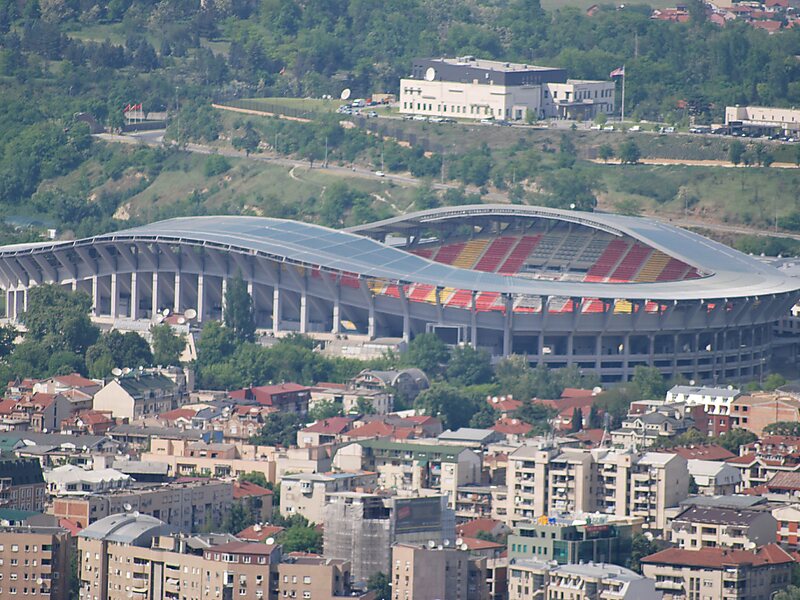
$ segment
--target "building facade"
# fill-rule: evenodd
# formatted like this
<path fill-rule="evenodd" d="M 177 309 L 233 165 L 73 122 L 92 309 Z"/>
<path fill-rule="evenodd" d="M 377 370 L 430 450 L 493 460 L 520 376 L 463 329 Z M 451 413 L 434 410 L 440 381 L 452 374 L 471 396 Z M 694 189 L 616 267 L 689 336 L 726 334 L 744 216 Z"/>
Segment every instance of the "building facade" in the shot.
<path fill-rule="evenodd" d="M 0 527 L 0 598 L 14 598 L 23 597 L 38 600 L 69 600 L 69 580 L 71 553 L 70 537 L 67 530 L 57 527 L 44 527 L 27 526 L 23 527 Z"/>
<path fill-rule="evenodd" d="M 467 551 L 452 547 L 405 544 L 395 544 L 392 549 L 391 569 L 392 596 L 391 600 L 428 600 L 434 598 L 442 600 L 486 600 L 488 592 L 487 585 L 487 559 L 471 556 Z"/>

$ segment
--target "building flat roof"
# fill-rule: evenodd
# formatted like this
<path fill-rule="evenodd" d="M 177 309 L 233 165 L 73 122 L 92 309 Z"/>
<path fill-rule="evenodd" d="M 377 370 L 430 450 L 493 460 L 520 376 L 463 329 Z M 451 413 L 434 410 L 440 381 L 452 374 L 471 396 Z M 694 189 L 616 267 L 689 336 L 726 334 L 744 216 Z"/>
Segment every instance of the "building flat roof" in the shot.
<path fill-rule="evenodd" d="M 455 66 L 459 66 L 503 72 L 532 72 L 555 71 L 563 71 L 562 68 L 542 66 L 486 59 L 482 59 L 473 57 L 441 57 L 425 59 L 430 62 L 437 62 Z"/>

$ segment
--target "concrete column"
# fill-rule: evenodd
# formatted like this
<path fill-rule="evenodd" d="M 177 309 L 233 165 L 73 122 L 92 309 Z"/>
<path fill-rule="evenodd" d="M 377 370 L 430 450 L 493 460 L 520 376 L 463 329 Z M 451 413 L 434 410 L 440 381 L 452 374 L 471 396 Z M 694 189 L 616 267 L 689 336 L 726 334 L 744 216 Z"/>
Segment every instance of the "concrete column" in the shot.
<path fill-rule="evenodd" d="M 407 343 L 410 341 L 410 320 L 409 301 L 406 294 L 407 289 L 404 285 L 400 285 L 399 287 L 403 311 L 403 341 Z"/>
<path fill-rule="evenodd" d="M 14 298 L 14 292 L 9 288 L 6 292 L 6 307 L 5 314 L 6 318 L 10 319 L 14 319 L 16 315 L 14 313 L 14 307 L 12 303 Z"/>
<path fill-rule="evenodd" d="M 96 316 L 99 314 L 99 294 L 98 281 L 98 277 L 96 274 L 92 276 L 92 289 L 93 311 L 93 315 Z"/>
<path fill-rule="evenodd" d="M 254 291 L 254 285 L 252 280 L 248 280 L 246 283 L 247 287 L 247 291 L 250 296 L 253 297 Z"/>
<path fill-rule="evenodd" d="M 307 291 L 304 289 L 302 289 L 300 295 L 300 333 L 303 334 L 308 333 L 308 304 Z"/>
<path fill-rule="evenodd" d="M 154 271 L 152 274 L 152 287 L 151 310 L 151 318 L 154 320 L 159 310 L 159 289 L 158 272 Z"/>
<path fill-rule="evenodd" d="M 338 285 L 337 288 L 337 292 L 333 302 L 332 319 L 332 334 L 340 334 L 341 330 L 341 309 L 340 300 L 338 292 Z"/>
<path fill-rule="evenodd" d="M 130 318 L 134 320 L 138 319 L 139 303 L 139 297 L 138 272 L 131 272 L 130 297 Z"/>
<path fill-rule="evenodd" d="M 573 361 L 574 349 L 574 335 L 571 333 L 567 333 L 567 347 L 568 365 L 571 365 Z"/>
<path fill-rule="evenodd" d="M 72 292 L 76 292 L 77 290 L 77 279 L 73 279 L 71 282 L 71 290 Z"/>
<path fill-rule="evenodd" d="M 28 303 L 28 288 L 26 287 L 27 288 L 23 288 L 22 292 L 23 296 L 23 312 L 27 311 Z"/>
<path fill-rule="evenodd" d="M 179 271 L 176 271 L 174 279 L 174 296 L 173 309 L 175 313 L 181 313 L 181 275 Z"/>
<path fill-rule="evenodd" d="M 199 272 L 197 280 L 197 321 L 202 323 L 205 306 L 205 298 L 204 275 Z"/>
<path fill-rule="evenodd" d="M 227 277 L 223 275 L 221 279 L 221 301 L 222 317 L 224 321 L 224 314 L 226 306 L 227 282 Z"/>
<path fill-rule="evenodd" d="M 280 288 L 276 286 L 273 293 L 273 334 L 277 335 L 280 331 L 281 311 L 281 295 Z"/>
<path fill-rule="evenodd" d="M 368 336 L 370 340 L 374 339 L 376 334 L 375 329 L 375 303 L 374 296 L 370 296 L 369 302 L 368 325 Z"/>
<path fill-rule="evenodd" d="M 473 291 L 471 296 L 470 311 L 470 320 L 471 330 L 470 334 L 472 347 L 476 349 L 478 348 L 477 341 L 478 334 L 477 317 L 477 310 L 476 305 L 477 293 Z"/>
<path fill-rule="evenodd" d="M 504 328 L 503 331 L 503 356 L 506 357 L 510 356 L 512 348 L 512 330 L 513 308 L 513 299 L 510 295 L 506 295 L 504 299 L 505 303 Z"/>
<path fill-rule="evenodd" d="M 117 314 L 119 295 L 119 289 L 116 272 L 110 275 L 110 292 L 111 296 L 110 301 L 110 315 L 112 318 L 116 318 Z"/>

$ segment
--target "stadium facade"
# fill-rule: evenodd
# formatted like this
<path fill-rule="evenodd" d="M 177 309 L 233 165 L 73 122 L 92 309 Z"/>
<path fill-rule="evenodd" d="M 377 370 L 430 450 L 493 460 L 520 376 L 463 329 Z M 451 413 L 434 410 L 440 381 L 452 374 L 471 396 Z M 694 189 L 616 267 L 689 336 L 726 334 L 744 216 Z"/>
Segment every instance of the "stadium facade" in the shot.
<path fill-rule="evenodd" d="M 757 260 L 691 232 L 648 219 L 524 206 L 477 205 L 428 210 L 340 231 L 290 220 L 235 216 L 179 218 L 84 239 L 0 247 L 0 285 L 6 292 L 6 318 L 16 320 L 25 309 L 29 288 L 46 282 L 91 294 L 95 318 L 125 329 L 126 323 L 161 320 L 166 310 L 202 321 L 221 318 L 227 280 L 240 272 L 253 298 L 258 326 L 276 335 L 297 331 L 328 340 L 410 339 L 421 332 L 434 331 L 451 344 L 468 343 L 487 350 L 496 357 L 518 354 L 555 368 L 571 365 L 599 372 L 605 382 L 628 379 L 637 365 L 653 365 L 665 373 L 699 381 L 733 381 L 761 376 L 771 353 L 773 325 L 798 300 L 800 282 Z"/>

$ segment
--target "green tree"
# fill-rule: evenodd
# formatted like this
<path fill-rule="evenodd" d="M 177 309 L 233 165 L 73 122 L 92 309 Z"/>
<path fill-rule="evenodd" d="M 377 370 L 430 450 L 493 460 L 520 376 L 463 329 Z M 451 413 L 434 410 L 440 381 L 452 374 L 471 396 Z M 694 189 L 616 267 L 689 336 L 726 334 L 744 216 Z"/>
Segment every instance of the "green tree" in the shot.
<path fill-rule="evenodd" d="M 495 423 L 497 419 L 497 415 L 496 412 L 489 403 L 484 402 L 481 406 L 472 416 L 469 423 L 469 427 L 486 429 L 492 427 Z"/>
<path fill-rule="evenodd" d="M 781 421 L 779 422 L 772 423 L 764 427 L 764 433 L 772 435 L 791 436 L 800 436 L 800 423 L 794 422 Z"/>
<path fill-rule="evenodd" d="M 310 409 L 308 415 L 309 419 L 317 421 L 327 419 L 336 416 L 340 416 L 342 413 L 342 405 L 332 400 L 323 400 L 316 403 L 312 409 Z"/>
<path fill-rule="evenodd" d="M 594 402 L 591 406 L 590 411 L 588 418 L 588 425 L 589 429 L 597 429 L 603 427 L 602 418 L 600 412 Z"/>
<path fill-rule="evenodd" d="M 451 353 L 445 372 L 446 379 L 455 385 L 467 386 L 487 383 L 492 380 L 493 374 L 489 354 L 484 350 L 479 350 L 467 345 L 454 348 Z"/>
<path fill-rule="evenodd" d="M 389 576 L 388 576 L 382 572 L 377 572 L 370 576 L 367 581 L 367 590 L 375 593 L 375 600 L 392 600 L 391 589 Z"/>
<path fill-rule="evenodd" d="M 435 381 L 430 388 L 421 392 L 414 401 L 414 408 L 426 415 L 441 418 L 444 427 L 454 430 L 468 425 L 473 415 L 479 408 L 475 397 L 468 394 L 464 388 L 459 388 L 451 384 L 439 381 Z"/>
<path fill-rule="evenodd" d="M 656 542 L 649 538 L 644 534 L 639 533 L 633 536 L 632 541 L 630 557 L 630 563 L 629 568 L 637 573 L 641 573 L 641 560 L 645 557 L 659 551 L 660 547 Z"/>
<path fill-rule="evenodd" d="M 358 397 L 355 408 L 355 412 L 361 415 L 371 415 L 376 413 L 375 408 L 373 404 L 369 399 L 362 397 Z"/>
<path fill-rule="evenodd" d="M 242 135 L 232 139 L 232 144 L 235 149 L 240 150 L 244 150 L 247 156 L 256 151 L 258 148 L 261 141 L 259 134 L 255 130 L 249 122 L 248 122 Z"/>
<path fill-rule="evenodd" d="M 253 300 L 248 290 L 247 285 L 239 272 L 234 278 L 229 279 L 225 296 L 224 321 L 226 327 L 230 328 L 238 341 L 245 341 L 252 342 L 255 337 L 255 322 Z"/>
<path fill-rule="evenodd" d="M 783 376 L 778 373 L 770 373 L 764 380 L 763 389 L 768 391 L 772 391 L 786 384 L 786 380 Z"/>
<path fill-rule="evenodd" d="M 627 140 L 620 145 L 617 153 L 622 164 L 637 164 L 641 158 L 641 154 L 638 146 L 634 140 Z"/>
<path fill-rule="evenodd" d="M 605 164 L 614 157 L 615 153 L 611 145 L 607 144 L 604 144 L 599 147 L 598 152 L 598 156 Z"/>
<path fill-rule="evenodd" d="M 271 413 L 267 418 L 266 422 L 259 433 L 251 438 L 250 443 L 258 445 L 290 447 L 296 444 L 296 437 L 297 432 L 303 424 L 303 420 L 300 415 L 289 413 Z"/>
<path fill-rule="evenodd" d="M 230 170 L 231 165 L 227 158 L 218 154 L 213 154 L 206 159 L 204 166 L 204 173 L 206 177 L 210 177 L 222 174 Z"/>
<path fill-rule="evenodd" d="M 292 526 L 285 530 L 280 537 L 280 542 L 283 548 L 284 553 L 296 552 L 315 553 L 322 553 L 322 533 L 313 527 Z"/>
<path fill-rule="evenodd" d="M 34 287 L 29 290 L 27 310 L 21 315 L 21 320 L 27 329 L 26 338 L 40 343 L 51 352 L 66 350 L 82 355 L 99 337 L 99 329 L 91 323 L 89 316 L 91 305 L 91 298 L 83 292 L 72 293 L 57 285 L 47 284 Z"/>
<path fill-rule="evenodd" d="M 550 420 L 558 413 L 555 409 L 547 405 L 527 399 L 523 401 L 522 405 L 514 414 L 513 416 L 534 427 L 530 434 L 537 435 L 546 433 L 550 431 Z"/>
<path fill-rule="evenodd" d="M 723 435 L 716 438 L 717 443 L 727 450 L 738 455 L 740 447 L 755 442 L 758 438 L 755 434 L 745 429 L 735 428 Z"/>
<path fill-rule="evenodd" d="M 437 374 L 441 371 L 443 366 L 449 359 L 450 353 L 447 347 L 435 333 L 425 333 L 416 336 L 408 345 L 407 350 L 401 359 L 404 366 L 411 367 L 415 367 L 420 369 L 430 376 Z"/>
<path fill-rule="evenodd" d="M 267 480 L 265 475 L 261 472 L 255 471 L 250 471 L 252 472 L 240 473 L 238 480 L 241 482 L 247 482 L 255 484 L 265 488 L 271 489 L 271 485 Z"/>
<path fill-rule="evenodd" d="M 204 324 L 201 334 L 197 343 L 197 348 L 198 364 L 201 369 L 206 366 L 221 364 L 229 360 L 237 348 L 237 344 L 232 330 L 221 323 L 217 321 L 209 321 Z"/>
<path fill-rule="evenodd" d="M 660 399 L 664 397 L 670 386 L 657 368 L 639 365 L 634 368 L 632 384 L 638 392 L 642 399 Z"/>
<path fill-rule="evenodd" d="M 790 585 L 784 589 L 779 591 L 772 596 L 772 600 L 800 600 L 800 587 L 794 585 Z"/>
<path fill-rule="evenodd" d="M 241 502 L 234 502 L 224 516 L 222 524 L 222 530 L 228 533 L 235 534 L 254 524 L 255 520 L 248 510 L 247 511 Z"/>
<path fill-rule="evenodd" d="M 180 357 L 184 350 L 186 343 L 184 334 L 177 334 L 170 325 L 163 323 L 150 326 L 151 343 L 153 351 L 153 363 L 157 365 L 168 366 L 176 366 L 180 364 Z"/>
<path fill-rule="evenodd" d="M 738 166 L 742 161 L 745 151 L 745 147 L 743 143 L 738 140 L 734 140 L 729 144 L 728 154 L 728 158 L 731 163 Z"/>
<path fill-rule="evenodd" d="M 581 431 L 583 428 L 583 418 L 582 411 L 580 407 L 574 408 L 571 420 L 570 432 L 574 432 L 573 433 Z"/>
<path fill-rule="evenodd" d="M 14 348 L 14 344 L 16 339 L 19 334 L 15 327 L 10 323 L 0 327 L 0 361 L 9 355 L 10 355 Z"/>

